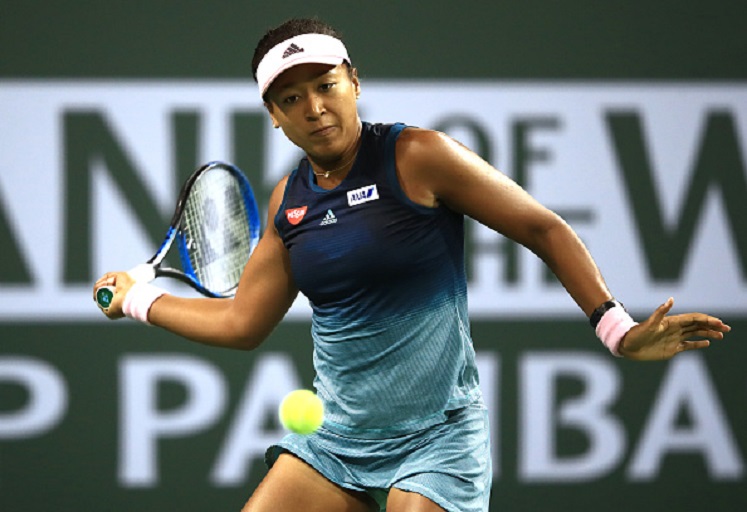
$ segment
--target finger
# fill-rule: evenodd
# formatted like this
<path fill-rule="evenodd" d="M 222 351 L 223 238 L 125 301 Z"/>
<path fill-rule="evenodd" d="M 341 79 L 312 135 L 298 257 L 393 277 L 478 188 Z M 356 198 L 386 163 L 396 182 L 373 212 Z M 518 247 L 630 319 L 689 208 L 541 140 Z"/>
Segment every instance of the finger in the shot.
<path fill-rule="evenodd" d="M 708 326 L 721 332 L 731 332 L 731 327 L 718 318 L 709 316 L 708 319 Z"/>
<path fill-rule="evenodd" d="M 658 307 L 651 316 L 650 319 L 654 324 L 660 324 L 663 320 L 666 315 L 672 308 L 675 300 L 671 297 L 666 300 L 667 301 Z"/>
<path fill-rule="evenodd" d="M 103 286 L 110 285 L 112 281 L 112 279 L 108 277 L 104 278 L 102 278 L 97 281 L 96 280 L 95 287 L 99 287 Z"/>
<path fill-rule="evenodd" d="M 682 315 L 670 318 L 672 325 L 678 327 L 683 334 L 691 333 L 710 326 L 710 321 L 709 317 L 705 315 L 699 316 L 693 313 L 693 314 Z"/>
<path fill-rule="evenodd" d="M 696 341 L 691 341 L 680 343 L 679 347 L 679 351 L 686 351 L 691 350 L 702 349 L 706 348 L 710 346 L 710 340 L 698 340 Z"/>
<path fill-rule="evenodd" d="M 700 313 L 692 313 L 685 315 L 680 315 L 676 317 L 670 317 L 670 320 L 677 324 L 683 333 L 690 333 L 706 329 L 723 333 L 728 332 L 732 329 L 718 318 Z"/>
<path fill-rule="evenodd" d="M 106 274 L 98 278 L 98 279 L 95 283 L 96 286 L 103 282 L 108 278 L 108 274 Z"/>
<path fill-rule="evenodd" d="M 102 286 L 110 286 L 115 287 L 117 283 L 118 279 L 117 279 L 119 274 L 115 273 L 110 273 L 112 274 L 107 274 L 105 277 L 100 280 Z"/>
<path fill-rule="evenodd" d="M 701 329 L 691 332 L 683 333 L 684 339 L 701 338 L 708 338 L 718 340 L 724 339 L 724 333 L 720 331 L 713 330 L 707 329 Z"/>
<path fill-rule="evenodd" d="M 706 325 L 697 325 L 695 326 L 690 326 L 686 328 L 680 330 L 680 334 L 685 337 L 690 338 L 695 336 L 712 337 L 717 334 L 721 339 L 723 336 L 723 332 L 716 328 Z"/>

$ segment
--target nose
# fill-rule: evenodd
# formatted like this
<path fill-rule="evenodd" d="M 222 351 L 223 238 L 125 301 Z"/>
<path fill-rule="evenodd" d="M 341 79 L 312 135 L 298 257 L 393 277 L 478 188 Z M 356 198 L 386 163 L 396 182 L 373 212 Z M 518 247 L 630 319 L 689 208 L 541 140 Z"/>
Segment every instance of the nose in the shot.
<path fill-rule="evenodd" d="M 326 111 L 323 100 L 320 95 L 316 94 L 312 94 L 308 96 L 306 113 L 306 117 L 310 120 L 315 120 L 322 116 Z"/>

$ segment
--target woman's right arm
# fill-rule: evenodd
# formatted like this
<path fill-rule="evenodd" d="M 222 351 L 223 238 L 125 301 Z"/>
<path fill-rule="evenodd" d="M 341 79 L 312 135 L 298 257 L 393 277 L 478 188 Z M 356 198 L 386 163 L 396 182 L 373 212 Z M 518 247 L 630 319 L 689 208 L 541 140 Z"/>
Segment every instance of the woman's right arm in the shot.
<path fill-rule="evenodd" d="M 290 272 L 289 255 L 274 225 L 274 218 L 280 206 L 286 182 L 285 178 L 276 187 L 271 196 L 266 230 L 244 269 L 235 297 L 231 299 L 185 298 L 167 294 L 160 297 L 152 305 L 148 313 L 148 321 L 152 324 L 194 341 L 220 347 L 250 350 L 258 347 L 283 318 L 298 294 Z M 121 308 L 121 301 L 133 282 L 125 272 L 116 276 L 117 293 L 111 307 Z"/>

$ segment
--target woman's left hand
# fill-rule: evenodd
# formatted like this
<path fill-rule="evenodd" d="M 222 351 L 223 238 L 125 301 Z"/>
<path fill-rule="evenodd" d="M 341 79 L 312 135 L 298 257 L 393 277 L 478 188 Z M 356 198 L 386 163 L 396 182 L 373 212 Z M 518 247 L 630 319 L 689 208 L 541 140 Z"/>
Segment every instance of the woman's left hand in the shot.
<path fill-rule="evenodd" d="M 718 318 L 701 313 L 690 313 L 666 316 L 673 306 L 674 298 L 669 298 L 665 303 L 658 307 L 648 319 L 630 329 L 623 339 L 619 351 L 626 358 L 638 360 L 661 360 L 668 359 L 683 351 L 706 348 L 710 345 L 710 339 L 719 340 L 732 329 Z"/>

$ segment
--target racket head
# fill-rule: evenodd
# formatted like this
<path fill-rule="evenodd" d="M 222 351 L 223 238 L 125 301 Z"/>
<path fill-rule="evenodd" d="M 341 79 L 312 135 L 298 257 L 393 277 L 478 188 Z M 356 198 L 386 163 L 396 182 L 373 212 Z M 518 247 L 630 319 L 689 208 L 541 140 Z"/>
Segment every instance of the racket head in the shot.
<path fill-rule="evenodd" d="M 215 297 L 232 297 L 235 293 L 243 270 L 260 237 L 261 220 L 257 203 L 250 182 L 239 168 L 226 162 L 214 161 L 199 168 L 188 180 L 181 191 L 176 213 L 172 222 L 173 238 L 177 246 L 183 271 L 167 268 L 156 267 L 156 275 L 173 277 L 185 282 L 206 296 Z"/>

